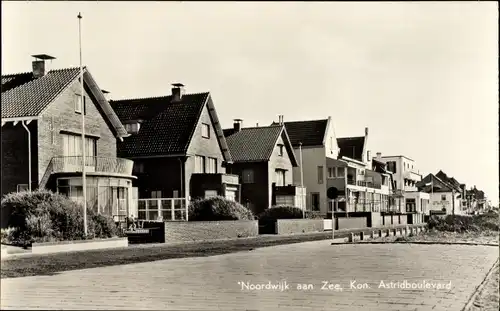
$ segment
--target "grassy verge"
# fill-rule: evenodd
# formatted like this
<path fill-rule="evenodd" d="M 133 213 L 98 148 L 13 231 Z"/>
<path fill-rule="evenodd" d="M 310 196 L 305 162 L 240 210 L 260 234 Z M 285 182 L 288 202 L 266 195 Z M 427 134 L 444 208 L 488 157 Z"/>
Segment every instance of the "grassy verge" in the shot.
<path fill-rule="evenodd" d="M 475 299 L 469 311 L 495 311 L 500 310 L 500 296 L 499 291 L 500 273 L 498 264 L 497 263 L 495 270 L 491 276 L 487 281 L 481 292 Z"/>
<path fill-rule="evenodd" d="M 126 248 L 77 252 L 60 253 L 14 257 L 2 260 L 1 271 L 1 278 L 9 278 L 40 275 L 51 275 L 64 271 L 145 262 L 177 258 L 210 256 L 242 251 L 249 251 L 255 248 L 312 241 L 331 239 L 331 232 L 318 233 L 290 236 L 260 236 L 256 238 L 250 239 L 204 242 L 175 245 L 158 244 L 154 245 L 136 245 Z"/>

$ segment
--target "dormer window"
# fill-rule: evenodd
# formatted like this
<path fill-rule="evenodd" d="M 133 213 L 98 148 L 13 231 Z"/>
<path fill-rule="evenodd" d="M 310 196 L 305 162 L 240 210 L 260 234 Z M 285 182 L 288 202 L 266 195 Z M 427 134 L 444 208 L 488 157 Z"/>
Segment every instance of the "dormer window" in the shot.
<path fill-rule="evenodd" d="M 140 128 L 140 123 L 138 122 L 133 122 L 135 123 L 130 123 L 124 124 L 125 128 L 129 134 L 137 134 Z"/>

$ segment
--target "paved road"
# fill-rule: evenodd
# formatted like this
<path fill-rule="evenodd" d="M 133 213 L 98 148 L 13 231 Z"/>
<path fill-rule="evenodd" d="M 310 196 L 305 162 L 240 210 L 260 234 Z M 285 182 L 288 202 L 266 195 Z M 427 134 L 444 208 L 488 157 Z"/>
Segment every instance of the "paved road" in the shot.
<path fill-rule="evenodd" d="M 263 248 L 250 251 L 209 257 L 175 259 L 152 262 L 64 272 L 53 276 L 42 276 L 8 279 L 1 279 L 1 309 L 49 308 L 54 309 L 152 309 L 175 310 L 345 310 L 461 310 L 475 289 L 481 282 L 498 257 L 498 249 L 494 247 L 471 246 L 382 244 L 366 245 L 330 245 L 329 240 Z M 450 289 L 418 289 L 378 288 L 381 281 L 404 281 L 423 284 L 424 280 L 435 285 L 452 283 Z M 283 291 L 270 289 L 253 290 L 244 288 L 237 282 L 244 282 L 252 287 L 270 282 L 276 284 L 285 279 L 290 288 Z M 299 291 L 296 284 L 312 284 L 313 289 Z M 354 285 L 364 284 L 361 289 L 350 289 L 351 281 L 355 281 Z M 324 280 L 331 283 L 331 290 L 322 289 Z"/>

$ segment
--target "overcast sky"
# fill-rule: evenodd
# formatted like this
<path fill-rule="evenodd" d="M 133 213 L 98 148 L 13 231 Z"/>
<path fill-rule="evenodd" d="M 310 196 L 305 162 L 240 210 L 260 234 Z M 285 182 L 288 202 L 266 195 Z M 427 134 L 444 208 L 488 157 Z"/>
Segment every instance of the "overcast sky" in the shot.
<path fill-rule="evenodd" d="M 184 82 L 187 92 L 210 91 L 223 126 L 232 126 L 232 118 L 242 118 L 245 126 L 269 124 L 283 113 L 285 121 L 332 117 L 337 136 L 361 136 L 368 126 L 371 153 L 380 152 L 384 155 L 404 155 L 415 160 L 422 173 L 435 173 L 441 169 L 469 187 L 475 185 L 485 191 L 495 205 L 498 201 L 498 10 L 496 2 L 341 2 L 254 2 L 198 2 L 139 2 L 2 2 L 2 74 L 31 71 L 31 55 L 44 53 L 57 57 L 52 64 L 53 68 L 79 66 L 77 12 L 83 13 L 83 58 L 100 87 L 110 91 L 113 99 L 169 95 L 172 82 Z"/>

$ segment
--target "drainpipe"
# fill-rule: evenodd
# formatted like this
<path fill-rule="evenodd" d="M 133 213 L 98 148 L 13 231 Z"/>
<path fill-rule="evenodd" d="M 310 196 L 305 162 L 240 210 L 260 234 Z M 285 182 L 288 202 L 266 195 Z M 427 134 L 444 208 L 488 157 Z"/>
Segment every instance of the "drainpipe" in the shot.
<path fill-rule="evenodd" d="M 25 121 L 20 121 L 27 132 L 28 136 L 28 152 L 29 170 L 29 176 L 28 183 L 30 193 L 32 189 L 31 174 L 31 168 L 32 170 L 31 163 L 31 136 L 30 131 L 26 125 Z"/>

